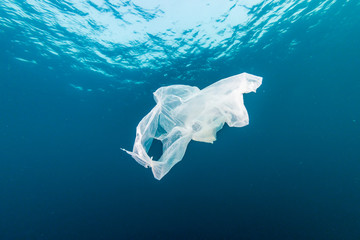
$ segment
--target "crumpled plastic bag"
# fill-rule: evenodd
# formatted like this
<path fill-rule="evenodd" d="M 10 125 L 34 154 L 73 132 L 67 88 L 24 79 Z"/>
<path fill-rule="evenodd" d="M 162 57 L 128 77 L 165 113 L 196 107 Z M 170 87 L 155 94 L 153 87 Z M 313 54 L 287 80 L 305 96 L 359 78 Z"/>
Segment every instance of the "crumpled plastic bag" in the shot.
<path fill-rule="evenodd" d="M 244 73 L 223 79 L 201 90 L 199 88 L 185 85 L 173 85 L 160 88 L 154 92 L 154 97 L 157 104 L 139 123 L 136 130 L 136 137 L 132 152 L 122 149 L 132 156 L 137 162 L 145 167 L 151 167 L 154 177 L 159 180 L 168 173 L 171 168 L 182 159 L 185 153 L 188 143 L 192 140 L 203 142 L 212 143 L 216 140 L 216 134 L 223 126 L 225 122 L 231 127 L 242 127 L 249 124 L 249 117 L 243 101 L 243 93 L 255 92 L 262 83 L 262 77 L 255 76 L 247 73 Z M 147 154 L 154 138 L 162 142 L 163 146 L 163 153 L 159 159 L 155 160 Z"/>

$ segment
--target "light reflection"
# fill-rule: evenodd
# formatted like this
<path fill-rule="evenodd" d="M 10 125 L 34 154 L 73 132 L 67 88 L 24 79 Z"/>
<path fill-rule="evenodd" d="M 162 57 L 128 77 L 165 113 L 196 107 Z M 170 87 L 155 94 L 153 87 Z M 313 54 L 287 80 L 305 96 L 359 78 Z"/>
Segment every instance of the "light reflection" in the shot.
<path fill-rule="evenodd" d="M 293 23 L 304 17 L 308 17 L 318 12 L 324 14 L 337 1 L 333 0 L 324 0 L 315 5 L 305 0 L 276 0 L 198 1 L 189 0 L 177 1 L 160 0 L 156 1 L 118 1 L 108 0 L 74 1 L 28 0 L 24 1 L 12 0 L 1 0 L 0 5 L 0 31 L 5 32 L 9 28 L 17 31 L 16 39 L 25 49 L 34 45 L 45 58 L 51 58 L 65 55 L 73 60 L 73 65 L 79 69 L 84 68 L 109 76 L 115 75 L 119 68 L 126 70 L 160 70 L 174 67 L 174 63 L 181 59 L 186 59 L 189 68 L 200 68 L 195 62 L 204 51 L 212 51 L 204 62 L 208 64 L 200 66 L 207 70 L 211 63 L 225 59 L 230 59 L 238 53 L 241 48 L 250 48 L 256 46 L 267 34 L 275 29 L 280 34 L 286 33 L 289 27 L 281 24 L 285 22 Z M 260 45 L 261 49 L 269 48 L 271 43 Z M 293 51 L 297 44 L 289 44 Z M 13 55 L 18 58 L 23 59 L 21 55 Z"/>

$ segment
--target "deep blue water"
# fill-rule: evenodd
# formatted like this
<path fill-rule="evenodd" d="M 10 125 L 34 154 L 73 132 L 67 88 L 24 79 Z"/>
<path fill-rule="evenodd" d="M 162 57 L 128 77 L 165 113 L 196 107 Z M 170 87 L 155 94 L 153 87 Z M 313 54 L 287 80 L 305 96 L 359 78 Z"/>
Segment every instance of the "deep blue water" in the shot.
<path fill-rule="evenodd" d="M 360 239 L 360 4 L 358 0 L 314 1 L 223 1 L 198 3 L 188 0 L 180 3 L 100 0 L 95 1 L 5 0 L 0 3 L 0 239 Z M 264 77 L 259 91 L 244 96 L 251 123 L 243 128 L 223 128 L 214 144 L 191 142 L 183 159 L 160 181 L 153 178 L 151 171 L 141 166 L 119 148 L 132 149 L 137 124 L 155 104 L 151 94 L 159 87 L 172 84 L 188 84 L 203 88 L 219 79 L 244 72 Z"/>

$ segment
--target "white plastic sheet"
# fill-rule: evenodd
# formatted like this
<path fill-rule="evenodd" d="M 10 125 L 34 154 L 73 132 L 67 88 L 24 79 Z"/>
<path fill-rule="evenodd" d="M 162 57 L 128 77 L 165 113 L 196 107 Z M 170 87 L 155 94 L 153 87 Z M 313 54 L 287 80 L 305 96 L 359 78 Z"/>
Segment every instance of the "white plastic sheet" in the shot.
<path fill-rule="evenodd" d="M 159 180 L 168 173 L 173 166 L 183 158 L 188 144 L 192 140 L 211 143 L 216 140 L 216 134 L 223 126 L 225 122 L 231 127 L 242 127 L 249 124 L 249 117 L 243 101 L 243 93 L 255 92 L 262 82 L 262 78 L 247 73 L 243 73 L 219 81 L 201 90 L 199 88 L 185 85 L 174 85 L 160 88 L 154 93 L 154 97 L 157 104 L 139 123 L 136 130 L 136 137 L 132 152 L 122 149 L 134 158 L 137 162 L 145 167 L 151 167 L 154 177 Z M 163 145 L 163 155 L 157 160 L 152 159 L 148 154 L 153 139 L 157 139 L 161 141 Z"/>

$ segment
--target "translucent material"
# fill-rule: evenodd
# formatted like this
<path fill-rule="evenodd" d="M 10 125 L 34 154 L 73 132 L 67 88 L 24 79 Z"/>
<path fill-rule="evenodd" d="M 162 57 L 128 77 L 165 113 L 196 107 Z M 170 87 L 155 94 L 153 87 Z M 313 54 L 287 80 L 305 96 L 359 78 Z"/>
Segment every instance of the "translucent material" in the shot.
<path fill-rule="evenodd" d="M 174 85 L 160 88 L 154 93 L 154 97 L 157 104 L 139 123 L 136 130 L 136 137 L 132 152 L 124 150 L 134 158 L 137 162 L 145 167 L 151 167 L 154 177 L 159 180 L 168 173 L 171 168 L 183 158 L 188 144 L 192 140 L 211 143 L 216 140 L 216 134 L 223 126 L 225 122 L 231 127 L 243 127 L 249 123 L 249 117 L 243 101 L 243 93 L 255 92 L 262 82 L 262 78 L 247 73 L 243 73 L 219 81 L 201 90 L 196 87 L 181 85 Z M 157 161 L 153 159 L 147 154 L 154 138 L 161 141 L 163 145 L 163 154 Z"/>

